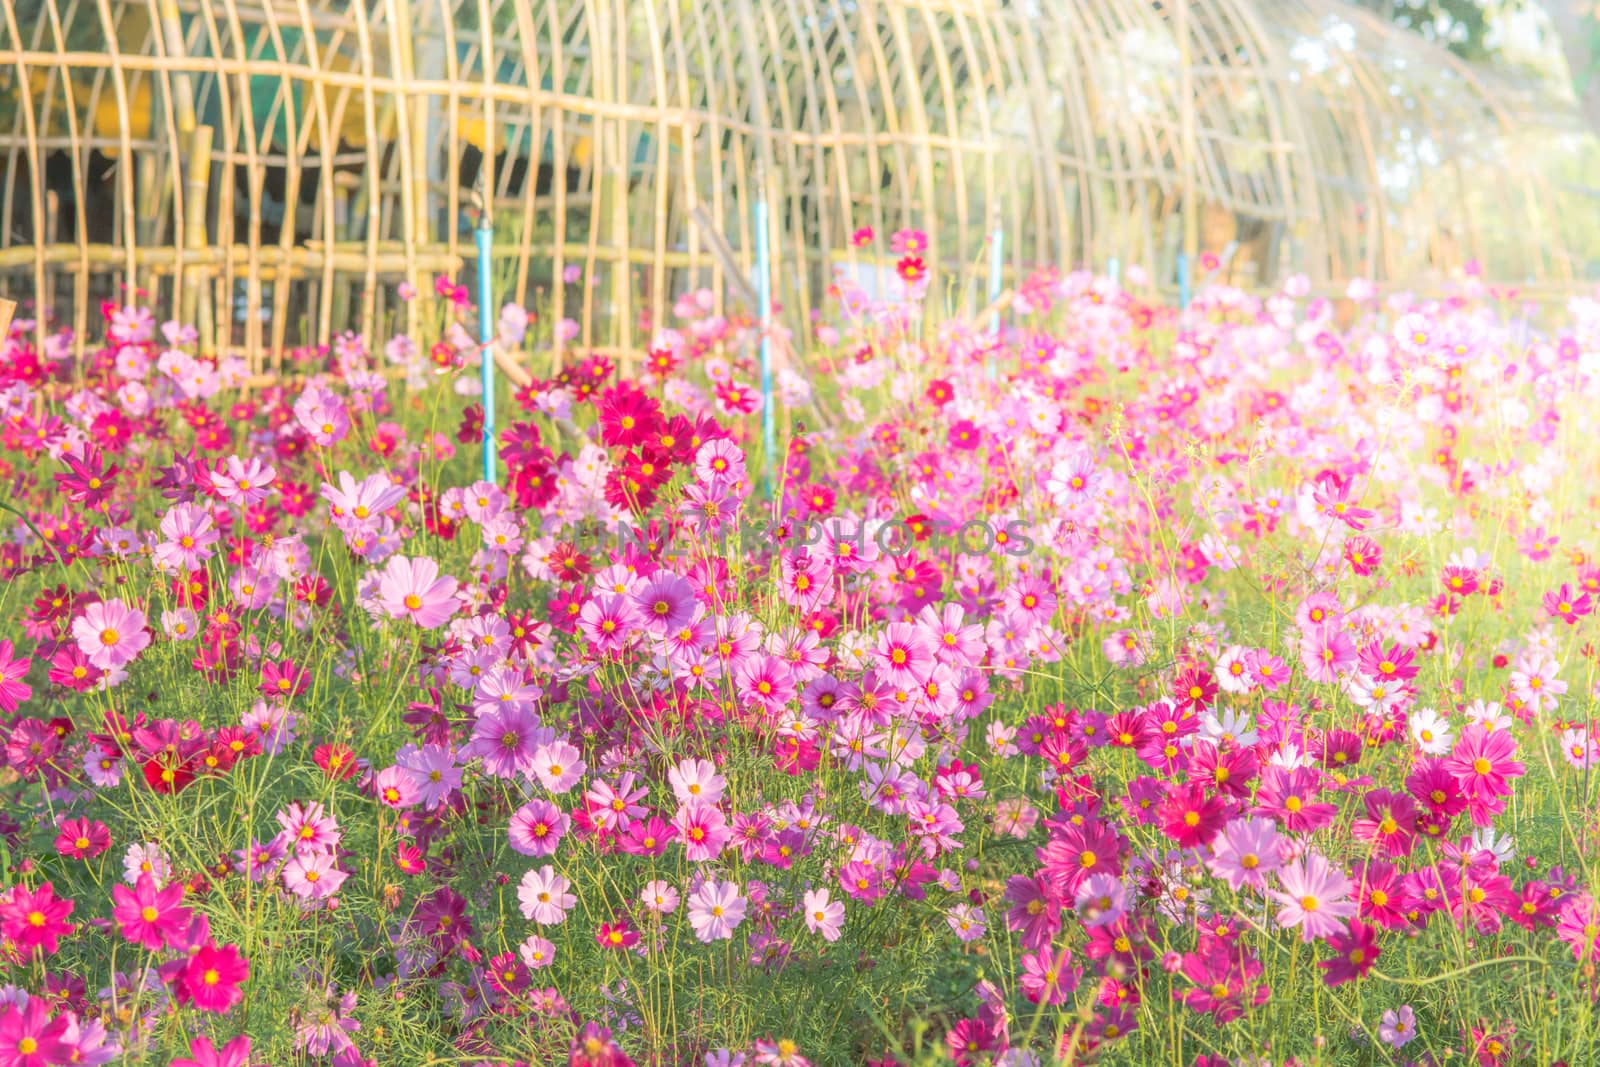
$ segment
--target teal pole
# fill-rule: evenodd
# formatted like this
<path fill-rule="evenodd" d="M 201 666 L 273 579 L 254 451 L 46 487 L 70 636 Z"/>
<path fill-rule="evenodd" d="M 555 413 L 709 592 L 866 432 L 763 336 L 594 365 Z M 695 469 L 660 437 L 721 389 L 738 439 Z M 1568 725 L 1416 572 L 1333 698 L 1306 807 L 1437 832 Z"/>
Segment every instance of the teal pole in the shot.
<path fill-rule="evenodd" d="M 776 498 L 777 484 L 774 474 L 776 443 L 771 357 L 772 305 L 770 251 L 768 225 L 768 206 L 764 191 L 755 204 L 755 225 L 759 313 L 761 326 L 760 357 L 763 400 L 762 412 L 767 488 L 769 496 Z"/>
<path fill-rule="evenodd" d="M 1115 285 L 1119 284 L 1120 278 L 1120 260 L 1116 257 L 1112 257 L 1108 260 L 1107 273 L 1110 281 Z"/>
<path fill-rule="evenodd" d="M 1002 292 L 1002 273 L 1004 258 L 1004 229 L 997 225 L 992 234 L 989 269 L 989 300 L 991 304 L 999 300 Z M 997 336 L 1000 330 L 1001 314 L 997 309 L 991 327 L 991 333 Z"/>
<path fill-rule="evenodd" d="M 496 460 L 496 419 L 493 347 L 495 331 L 492 297 L 492 257 L 493 231 L 486 215 L 481 217 L 476 232 L 478 259 L 478 277 L 481 350 L 480 354 L 483 401 L 483 422 L 482 463 L 484 480 L 492 484 L 497 483 Z"/>
<path fill-rule="evenodd" d="M 1191 301 L 1191 270 L 1187 254 L 1180 253 L 1177 258 L 1177 266 L 1180 309 L 1187 310 Z"/>

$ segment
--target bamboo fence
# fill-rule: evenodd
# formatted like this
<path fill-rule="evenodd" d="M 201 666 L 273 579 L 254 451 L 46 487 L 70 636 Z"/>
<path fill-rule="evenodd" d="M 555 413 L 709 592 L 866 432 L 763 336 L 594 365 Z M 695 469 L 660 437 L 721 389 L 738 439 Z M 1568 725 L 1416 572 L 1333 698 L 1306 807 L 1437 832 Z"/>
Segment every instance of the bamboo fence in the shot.
<path fill-rule="evenodd" d="M 478 210 L 494 219 L 499 293 L 579 320 L 579 344 L 634 351 L 666 320 L 677 292 L 701 285 L 728 292 L 726 247 L 748 271 L 753 203 L 769 202 L 775 295 L 792 321 L 806 322 L 838 265 L 863 257 L 850 240 L 857 228 L 926 230 L 936 287 L 980 262 L 996 216 L 1006 228 L 1009 275 L 1040 264 L 1144 263 L 1168 278 L 1178 254 L 1218 253 L 1234 281 L 1265 283 L 1293 268 L 1322 281 L 1443 275 L 1478 256 L 1509 278 L 1559 285 L 1582 273 L 1561 223 L 1571 210 L 1593 211 L 1592 191 L 1552 182 L 1537 164 L 1547 146 L 1586 138 L 1569 101 L 1476 68 L 1338 0 L 271 0 L 0 0 L 0 289 L 39 321 L 49 307 L 84 337 L 98 303 L 140 291 L 198 324 L 209 344 L 244 351 L 261 374 L 292 344 L 327 343 L 339 331 L 417 330 L 420 310 L 396 291 L 470 273 Z"/>

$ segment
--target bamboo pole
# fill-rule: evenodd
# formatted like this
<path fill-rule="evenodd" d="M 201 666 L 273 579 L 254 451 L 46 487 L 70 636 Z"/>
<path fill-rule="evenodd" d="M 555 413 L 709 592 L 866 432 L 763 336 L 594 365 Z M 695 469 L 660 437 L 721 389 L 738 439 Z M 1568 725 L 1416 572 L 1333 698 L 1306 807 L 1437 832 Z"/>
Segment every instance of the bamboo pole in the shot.
<path fill-rule="evenodd" d="M 197 126 L 190 140 L 185 177 L 186 193 L 185 197 L 184 246 L 185 251 L 200 251 L 207 247 L 207 206 L 209 199 L 211 151 L 215 131 L 208 125 Z M 200 337 L 209 342 L 214 337 L 211 302 L 206 298 L 204 280 L 207 268 L 194 263 L 191 255 L 190 264 L 180 268 L 184 271 L 180 302 L 182 322 L 197 323 Z"/>

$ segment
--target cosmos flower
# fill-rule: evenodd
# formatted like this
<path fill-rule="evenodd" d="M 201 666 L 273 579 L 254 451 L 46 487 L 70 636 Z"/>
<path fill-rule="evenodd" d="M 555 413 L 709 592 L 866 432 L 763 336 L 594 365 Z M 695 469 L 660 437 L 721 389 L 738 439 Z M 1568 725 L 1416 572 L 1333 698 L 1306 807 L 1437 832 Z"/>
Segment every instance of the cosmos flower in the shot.
<path fill-rule="evenodd" d="M 104 671 L 123 667 L 135 660 L 150 643 L 150 636 L 146 629 L 146 615 L 119 599 L 90 604 L 80 616 L 73 621 L 72 632 L 78 646 L 94 666 Z"/>
<path fill-rule="evenodd" d="M 441 576 L 438 564 L 431 559 L 395 556 L 390 558 L 381 574 L 378 589 L 378 602 L 391 617 L 397 619 L 408 618 L 424 629 L 435 629 L 450 619 L 460 607 L 456 599 L 458 584 L 454 577 Z"/>
<path fill-rule="evenodd" d="M 739 892 L 739 887 L 733 883 L 708 880 L 688 896 L 687 917 L 697 937 L 703 942 L 729 939 L 745 918 L 748 902 Z"/>
<path fill-rule="evenodd" d="M 564 922 L 568 911 L 577 904 L 577 897 L 569 892 L 571 883 L 547 864 L 537 870 L 530 870 L 523 876 L 518 889 L 518 897 L 524 917 L 540 925 L 557 925 Z"/>
<path fill-rule="evenodd" d="M 1303 859 L 1286 864 L 1278 873 L 1282 891 L 1269 891 L 1268 895 L 1282 905 L 1277 914 L 1278 923 L 1287 928 L 1299 928 L 1305 942 L 1344 932 L 1344 920 L 1356 914 L 1357 905 L 1348 898 L 1353 886 L 1347 877 L 1332 866 L 1326 858 L 1315 852 L 1308 852 Z"/>

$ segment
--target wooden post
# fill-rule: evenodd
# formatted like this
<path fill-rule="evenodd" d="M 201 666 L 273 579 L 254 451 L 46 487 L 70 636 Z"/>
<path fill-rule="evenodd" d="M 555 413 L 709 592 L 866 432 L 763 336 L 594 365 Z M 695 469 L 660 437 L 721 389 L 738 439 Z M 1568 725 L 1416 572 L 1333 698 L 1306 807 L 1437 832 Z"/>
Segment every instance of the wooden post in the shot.
<path fill-rule="evenodd" d="M 60 194 L 54 190 L 47 190 L 45 194 L 46 214 L 44 221 L 43 231 L 46 244 L 50 247 L 58 246 L 59 237 Z M 51 271 L 46 276 L 43 292 L 36 295 L 37 307 L 41 320 L 46 309 L 54 309 L 57 272 Z M 0 343 L 4 342 L 4 333 L 0 331 Z"/>
<path fill-rule="evenodd" d="M 191 139 L 189 157 L 186 162 L 185 193 L 184 248 L 191 251 L 203 250 L 208 242 L 206 226 L 211 157 L 214 132 L 212 127 L 203 125 L 196 128 Z M 203 277 L 207 271 L 205 267 L 193 266 L 187 268 L 181 281 L 181 321 L 198 325 L 200 338 L 214 338 L 210 302 L 204 295 Z"/>
<path fill-rule="evenodd" d="M 355 239 L 356 220 L 352 202 L 357 190 L 364 184 L 356 175 L 346 171 L 336 171 L 332 176 L 335 201 L 335 232 L 330 239 L 334 246 L 353 243 Z M 336 321 L 343 322 L 348 320 L 352 287 L 351 275 L 347 272 L 340 272 L 335 275 L 333 286 L 333 308 Z M 364 284 L 362 290 L 363 306 L 374 300 L 375 294 Z"/>

